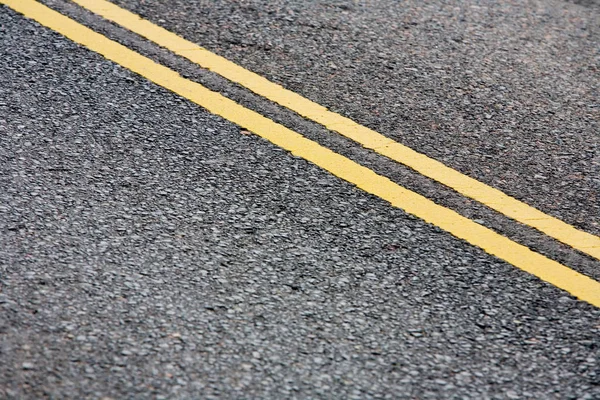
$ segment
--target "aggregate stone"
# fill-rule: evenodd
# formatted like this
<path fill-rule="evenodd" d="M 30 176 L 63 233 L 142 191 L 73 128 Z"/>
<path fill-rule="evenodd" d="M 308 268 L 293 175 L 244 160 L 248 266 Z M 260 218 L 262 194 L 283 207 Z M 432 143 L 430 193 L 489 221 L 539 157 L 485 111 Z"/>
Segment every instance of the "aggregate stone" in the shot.
<path fill-rule="evenodd" d="M 599 81 L 600 3 L 596 0 L 481 1 L 477 0 L 397 1 L 393 0 L 355 1 L 314 0 L 300 1 L 276 0 L 225 1 L 175 0 L 168 3 L 156 1 L 115 0 L 118 4 L 235 62 L 352 119 L 584 230 L 600 235 L 600 130 Z"/>
<path fill-rule="evenodd" d="M 600 311 L 500 261 L 289 154 L 128 71 L 3 7 L 0 13 L 0 206 L 0 398 L 479 398 L 599 398 L 598 376 Z"/>

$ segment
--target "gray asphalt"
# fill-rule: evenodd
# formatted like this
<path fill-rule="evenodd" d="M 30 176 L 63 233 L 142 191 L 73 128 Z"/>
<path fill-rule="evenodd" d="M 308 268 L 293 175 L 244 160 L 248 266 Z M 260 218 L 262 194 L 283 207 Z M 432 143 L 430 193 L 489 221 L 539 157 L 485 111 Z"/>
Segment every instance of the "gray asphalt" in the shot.
<path fill-rule="evenodd" d="M 117 66 L 5 8 L 0 8 L 0 289 L 0 398 L 351 398 L 600 399 L 600 311 L 408 215 L 256 137 L 241 134 L 235 126 Z M 175 18 L 176 2 L 167 10 L 145 1 L 145 16 L 198 36 L 197 42 L 208 47 L 220 21 L 237 21 L 251 31 L 294 34 L 280 14 L 301 6 L 297 16 L 310 19 L 309 10 L 328 21 L 383 17 L 394 27 L 393 12 L 431 12 L 433 6 L 386 10 L 386 3 L 322 3 L 252 4 L 263 24 L 243 22 L 235 12 L 249 8 L 249 3 L 188 3 L 184 13 Z M 570 167 L 555 157 L 547 165 L 542 151 L 534 157 L 574 189 L 576 201 L 541 187 L 524 187 L 532 172 L 517 162 L 527 152 L 529 130 L 515 129 L 520 141 L 514 160 L 498 154 L 485 159 L 493 173 L 510 167 L 522 174 L 510 181 L 515 192 L 568 206 L 563 216 L 591 220 L 581 225 L 593 231 L 599 212 L 585 194 L 594 193 L 597 176 L 592 174 L 597 153 Z M 340 80 L 356 98 L 347 103 L 348 112 L 366 113 L 367 92 L 346 69 L 337 78 L 321 79 L 318 66 L 307 55 L 303 65 L 285 65 L 292 80 L 295 68 L 306 70 L 296 90 L 312 87 L 326 101 Z M 566 117 L 560 123 L 551 118 L 542 126 L 561 125 L 569 152 L 594 146 L 594 107 L 573 105 L 560 97 Z M 596 8 L 567 3 L 549 3 L 547 18 L 529 29 L 552 23 L 554 13 L 567 10 L 585 22 L 598 16 Z M 419 117 L 427 112 L 415 102 L 410 121 L 395 121 L 419 132 L 424 142 L 451 140 L 419 127 Z M 597 89 L 597 79 L 585 72 L 571 73 L 557 91 L 573 89 L 578 80 Z M 589 38 L 556 33 L 579 45 L 580 58 L 590 53 L 596 28 L 588 27 Z M 382 109 L 377 124 L 385 124 L 391 110 L 376 97 L 377 79 L 370 79 L 371 101 Z M 261 58 L 261 50 L 229 43 L 222 51 Z M 384 24 L 371 22 L 367 29 L 357 25 L 356 46 L 365 46 L 363 32 L 382 30 Z M 431 118 L 449 118 L 461 111 L 449 104 Z M 259 72 L 284 68 L 263 57 L 263 63 L 252 67 Z M 575 168 L 584 178 L 571 182 L 557 168 Z M 525 88 L 534 95 L 543 89 L 543 82 L 533 81 Z M 532 2 L 527 19 L 541 14 Z M 388 85 L 400 85 L 391 74 Z M 512 16 L 512 3 L 503 3 Z M 471 155 L 460 153 L 468 165 Z M 332 45 L 325 54 L 336 54 Z M 233 24 L 225 32 L 237 32 Z"/>
<path fill-rule="evenodd" d="M 234 1 L 173 0 L 168 2 L 153 1 L 117 0 L 119 4 L 278 83 L 474 177 L 587 231 L 600 233 L 600 2 L 587 0 L 572 2 L 558 0 L 508 1 L 449 0 L 305 1 L 272 0 Z"/>
<path fill-rule="evenodd" d="M 268 117 L 297 131 L 401 184 L 441 204 L 458 211 L 467 217 L 477 221 L 539 252 L 595 279 L 600 281 L 600 262 L 540 233 L 536 230 L 520 224 L 475 202 L 465 198 L 450 189 L 444 187 L 403 166 L 363 149 L 355 143 L 331 132 L 317 124 L 308 121 L 288 110 L 277 106 L 231 83 L 217 75 L 200 68 L 196 65 L 150 43 L 124 29 L 109 23 L 67 1 L 61 0 L 42 0 L 47 4 L 115 40 L 179 72 L 184 76 L 199 82 Z M 593 212 L 581 211 L 582 204 L 571 204 L 572 207 L 587 216 L 592 215 L 589 221 L 594 224 Z M 510 162 L 510 159 L 496 158 L 496 162 Z M 595 155 L 592 162 L 597 162 Z M 560 192 L 554 192 L 555 197 Z"/>

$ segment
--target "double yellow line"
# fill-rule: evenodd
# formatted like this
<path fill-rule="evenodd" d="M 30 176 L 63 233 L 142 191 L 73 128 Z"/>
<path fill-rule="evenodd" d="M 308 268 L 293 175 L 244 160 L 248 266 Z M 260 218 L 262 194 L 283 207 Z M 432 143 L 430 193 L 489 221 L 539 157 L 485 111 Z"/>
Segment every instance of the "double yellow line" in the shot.
<path fill-rule="evenodd" d="M 561 264 L 547 258 L 463 216 L 397 184 L 382 176 L 225 97 L 181 76 L 176 72 L 119 44 L 34 0 L 0 0 L 4 4 L 116 63 L 196 103 L 209 111 L 235 123 L 370 193 L 388 201 L 393 205 L 447 231 L 455 236 L 600 308 L 600 283 Z M 556 239 L 600 260 L 600 238 L 577 229 L 567 224 L 478 181 L 464 175 L 436 161 L 282 87 L 174 34 L 104 0 L 72 0 L 81 6 L 138 34 L 260 95 L 349 138 L 376 152 L 408 166 L 425 175 L 518 221 L 533 227 Z"/>
<path fill-rule="evenodd" d="M 72 0 L 77 4 L 171 51 L 248 89 L 309 119 L 321 124 L 327 128 L 355 141 L 365 147 L 409 167 L 422 174 L 515 220 L 532 227 L 570 246 L 600 260 L 600 238 L 577 229 L 556 218 L 550 216 L 502 192 L 446 166 L 440 162 L 415 151 L 347 118 L 328 110 L 324 107 L 305 98 L 193 43 L 105 0 Z"/>

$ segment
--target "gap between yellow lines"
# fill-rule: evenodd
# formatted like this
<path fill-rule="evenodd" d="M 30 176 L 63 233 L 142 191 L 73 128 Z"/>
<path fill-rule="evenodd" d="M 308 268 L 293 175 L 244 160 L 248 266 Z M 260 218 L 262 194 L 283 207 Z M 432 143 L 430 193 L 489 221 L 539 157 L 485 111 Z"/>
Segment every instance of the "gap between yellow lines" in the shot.
<path fill-rule="evenodd" d="M 355 185 L 359 188 L 389 202 L 393 205 L 430 223 L 543 280 L 550 283 L 595 306 L 600 308 L 600 283 L 542 255 L 460 215 L 454 211 L 436 204 L 430 200 L 397 184 L 365 167 L 312 141 L 293 131 L 206 88 L 199 84 L 181 77 L 178 73 L 117 43 L 71 19 L 33 0 L 0 0 L 3 4 L 78 43 L 114 62 L 230 121 L 309 161 L 334 175 Z"/>
<path fill-rule="evenodd" d="M 532 227 L 576 249 L 600 260 L 600 237 L 580 230 L 554 217 L 548 215 L 498 190 L 448 167 L 442 163 L 415 151 L 376 132 L 303 97 L 193 43 L 105 0 L 72 0 L 77 4 L 181 56 L 238 84 L 327 128 L 355 141 L 365 147 L 405 165 L 426 176 L 517 221 Z"/>

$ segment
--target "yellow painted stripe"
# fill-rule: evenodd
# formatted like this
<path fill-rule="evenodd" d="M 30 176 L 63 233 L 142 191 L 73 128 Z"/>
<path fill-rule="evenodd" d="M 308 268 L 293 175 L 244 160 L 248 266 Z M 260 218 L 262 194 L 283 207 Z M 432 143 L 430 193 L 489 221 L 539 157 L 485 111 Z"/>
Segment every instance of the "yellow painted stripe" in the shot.
<path fill-rule="evenodd" d="M 532 227 L 570 246 L 600 260 L 600 237 L 580 230 L 554 217 L 548 215 L 500 191 L 448 167 L 440 162 L 415 151 L 376 132 L 303 97 L 193 43 L 105 0 L 72 0 L 77 4 L 146 38 L 167 49 L 252 91 L 309 119 L 321 124 L 327 128 L 355 141 L 365 147 L 407 166 L 424 175 L 517 221 Z"/>
<path fill-rule="evenodd" d="M 33 0 L 0 0 L 4 4 L 45 26 L 94 51 L 122 66 L 230 121 L 309 161 L 334 175 L 355 185 L 365 191 L 388 201 L 393 205 L 447 231 L 455 236 L 548 282 L 595 306 L 600 307 L 600 283 L 559 263 L 549 259 L 460 215 L 454 211 L 436 204 L 430 200 L 397 184 L 365 167 L 312 141 L 293 131 L 206 88 L 199 84 L 181 77 L 178 73 L 109 39 Z"/>

